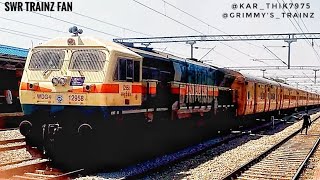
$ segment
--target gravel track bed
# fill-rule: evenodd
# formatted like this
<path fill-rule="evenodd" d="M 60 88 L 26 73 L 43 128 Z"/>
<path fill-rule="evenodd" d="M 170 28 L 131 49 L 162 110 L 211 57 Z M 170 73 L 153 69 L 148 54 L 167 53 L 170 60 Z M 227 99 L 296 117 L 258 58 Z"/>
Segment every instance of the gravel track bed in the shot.
<path fill-rule="evenodd" d="M 210 179 L 220 179 L 229 173 L 234 169 L 241 166 L 259 154 L 260 154 L 272 146 L 276 143 L 282 140 L 302 126 L 302 120 L 290 126 L 279 132 L 279 128 L 285 128 L 280 126 L 279 126 L 273 130 L 267 131 L 265 135 L 261 136 L 247 136 L 231 141 L 224 145 L 209 150 L 202 154 L 169 167 L 162 171 L 149 175 L 143 179 Z M 311 118 L 315 118 L 316 115 L 311 115 Z"/>
<path fill-rule="evenodd" d="M 40 159 L 40 158 L 38 159 L 34 159 L 25 161 L 18 164 L 9 165 L 1 167 L 0 166 L 0 171 L 2 171 L 14 168 L 21 166 L 29 165 L 42 162 L 46 162 L 48 160 L 44 159 Z"/>
<path fill-rule="evenodd" d="M 0 152 L 0 167 L 1 165 L 2 164 L 9 163 L 18 161 L 28 159 L 33 158 L 33 155 L 24 148 L 23 149 L 13 150 L 8 151 Z"/>
<path fill-rule="evenodd" d="M 9 140 L 23 138 L 25 137 L 18 131 L 20 130 L 9 130 L 7 131 L 0 131 L 0 141 Z"/>
<path fill-rule="evenodd" d="M 320 147 L 319 145 L 316 151 L 311 157 L 307 163 L 307 167 L 306 165 L 305 169 L 302 174 L 299 178 L 299 179 L 304 180 L 318 180 L 315 178 L 320 178 Z M 316 177 L 317 176 L 319 177 Z"/>
<path fill-rule="evenodd" d="M 0 166 L 3 164 L 11 163 L 19 161 L 26 160 L 33 158 L 38 158 L 40 155 L 36 152 L 31 149 L 23 148 L 21 149 L 5 151 L 1 151 L 0 154 Z M 20 134 L 19 130 L 10 130 L 6 131 L 0 131 L 0 141 L 17 139 L 24 138 L 24 136 Z M 25 142 L 14 142 L 16 143 L 12 143 L 2 144 L 1 143 L 0 148 L 15 146 L 21 145 L 25 145 Z M 3 168 L 4 167 L 0 167 L 1 168 Z"/>
<path fill-rule="evenodd" d="M 14 143 L 0 144 L 0 149 L 3 148 L 16 146 L 25 145 L 27 144 L 24 142 L 16 142 Z"/>

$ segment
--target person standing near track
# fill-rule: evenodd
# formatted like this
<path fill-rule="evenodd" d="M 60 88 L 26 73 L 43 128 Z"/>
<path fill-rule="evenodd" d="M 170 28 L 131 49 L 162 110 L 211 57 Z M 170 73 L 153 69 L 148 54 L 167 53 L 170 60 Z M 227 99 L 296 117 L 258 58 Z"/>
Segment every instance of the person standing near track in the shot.
<path fill-rule="evenodd" d="M 308 110 L 306 110 L 304 115 L 303 116 L 303 124 L 301 130 L 301 135 L 304 128 L 305 129 L 306 129 L 305 133 L 307 136 L 307 133 L 308 129 L 311 124 L 311 119 L 309 114 L 308 116 Z"/>

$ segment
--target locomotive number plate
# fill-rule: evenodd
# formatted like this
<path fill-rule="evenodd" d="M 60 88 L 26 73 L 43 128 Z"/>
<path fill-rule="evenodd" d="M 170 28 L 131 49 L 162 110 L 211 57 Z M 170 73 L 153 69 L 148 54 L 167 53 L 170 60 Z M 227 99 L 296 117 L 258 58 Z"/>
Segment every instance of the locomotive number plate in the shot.
<path fill-rule="evenodd" d="M 36 93 L 35 95 L 35 99 L 37 103 L 52 103 L 53 99 L 52 100 L 52 95 L 48 93 Z"/>
<path fill-rule="evenodd" d="M 86 100 L 86 94 L 69 94 L 67 98 L 69 102 L 69 104 L 83 104 Z"/>

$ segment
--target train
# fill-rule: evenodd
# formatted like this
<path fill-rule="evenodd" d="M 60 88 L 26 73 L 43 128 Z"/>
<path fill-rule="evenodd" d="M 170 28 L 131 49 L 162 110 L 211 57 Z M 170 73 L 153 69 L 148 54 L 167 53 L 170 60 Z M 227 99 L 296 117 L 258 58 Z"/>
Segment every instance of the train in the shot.
<path fill-rule="evenodd" d="M 245 121 L 246 117 L 279 114 L 320 104 L 320 95 L 292 87 L 288 85 L 266 79 L 245 75 L 239 72 L 206 64 L 195 60 L 182 58 L 146 47 L 136 47 L 131 44 L 121 44 L 100 39 L 77 34 L 72 36 L 55 38 L 32 48 L 29 53 L 24 68 L 19 90 L 20 103 L 24 114 L 24 119 L 19 126 L 20 131 L 26 138 L 27 142 L 49 151 L 50 147 L 57 147 L 62 146 L 61 154 L 63 154 L 73 142 L 84 143 L 86 138 L 91 137 L 87 142 L 91 142 L 95 139 L 99 139 L 108 144 L 108 148 L 113 156 L 120 149 L 128 149 L 129 145 L 119 145 L 122 141 L 138 134 L 143 134 L 139 138 L 127 141 L 133 146 L 147 136 L 145 131 L 157 131 L 163 137 L 172 126 L 170 138 L 179 134 L 180 127 L 184 127 L 188 124 L 194 128 L 201 126 L 207 126 L 217 128 L 223 128 L 236 121 Z M 54 149 L 50 156 L 54 158 L 59 150 Z M 192 131 L 184 131 L 189 137 L 193 137 Z M 145 153 L 141 148 L 137 151 Z M 110 146 L 116 143 L 120 146 Z M 153 145 L 157 144 L 153 139 Z M 97 138 L 97 134 L 102 135 Z"/>

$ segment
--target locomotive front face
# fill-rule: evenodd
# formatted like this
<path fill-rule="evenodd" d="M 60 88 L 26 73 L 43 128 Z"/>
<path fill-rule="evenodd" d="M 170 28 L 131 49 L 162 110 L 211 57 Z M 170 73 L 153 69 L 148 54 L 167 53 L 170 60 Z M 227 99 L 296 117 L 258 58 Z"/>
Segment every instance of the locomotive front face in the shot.
<path fill-rule="evenodd" d="M 20 98 L 24 113 L 28 115 L 37 109 L 38 106 L 50 106 L 51 112 L 58 111 L 65 106 L 92 107 L 121 106 L 129 105 L 133 106 L 141 104 L 141 96 L 137 97 L 132 95 L 134 88 L 131 84 L 136 82 L 139 87 L 140 79 L 140 75 L 141 61 L 140 57 L 132 53 L 119 45 L 113 43 L 105 44 L 97 40 L 74 37 L 72 38 L 61 38 L 35 48 L 30 51 L 25 67 L 20 87 Z M 128 79 L 123 79 L 126 81 L 120 81 L 116 76 L 122 76 L 123 74 L 118 73 L 118 69 L 128 66 L 130 60 L 131 64 L 132 74 L 138 74 L 133 77 L 130 87 L 126 83 Z M 132 94 L 127 98 L 128 103 L 123 99 L 126 94 Z M 126 89 L 126 93 L 121 91 Z M 122 64 L 125 59 L 125 65 Z"/>
<path fill-rule="evenodd" d="M 44 126 L 48 132 L 53 132 L 53 134 L 63 127 L 67 127 L 68 131 L 83 132 L 92 128 L 92 124 L 97 120 L 93 117 L 106 118 L 110 113 L 109 107 L 124 106 L 133 106 L 141 104 L 141 94 L 134 94 L 134 86 L 141 87 L 140 73 L 134 81 L 130 83 L 126 81 L 115 81 L 115 75 L 120 67 L 118 67 L 123 60 L 132 62 L 132 72 L 134 67 L 139 74 L 140 72 L 141 64 L 141 57 L 135 54 L 123 47 L 114 43 L 109 43 L 90 38 L 81 38 L 76 36 L 69 38 L 57 38 L 34 48 L 29 52 L 20 86 L 19 94 L 22 107 L 26 120 L 20 124 L 20 131 L 26 136 L 33 131 L 35 136 L 41 136 Z"/>
<path fill-rule="evenodd" d="M 22 104 L 61 105 L 81 105 L 92 104 L 95 102 L 88 102 L 88 96 L 86 92 L 94 91 L 95 85 L 103 83 L 106 77 L 106 65 L 109 55 L 107 49 L 99 48 L 49 48 L 36 48 L 32 50 L 28 63 L 26 64 L 25 71 L 20 88 L 20 95 Z"/>

